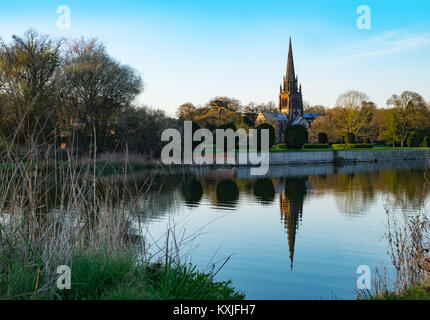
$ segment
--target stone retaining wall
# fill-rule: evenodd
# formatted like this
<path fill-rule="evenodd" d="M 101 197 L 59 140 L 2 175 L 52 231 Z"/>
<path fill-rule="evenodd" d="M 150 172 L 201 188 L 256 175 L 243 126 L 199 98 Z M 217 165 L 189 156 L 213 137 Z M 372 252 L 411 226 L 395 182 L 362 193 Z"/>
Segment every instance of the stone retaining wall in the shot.
<path fill-rule="evenodd" d="M 421 150 L 417 149 L 418 150 L 367 150 L 347 151 L 343 150 L 333 151 L 298 152 L 276 152 L 270 153 L 270 165 L 313 164 L 345 163 L 366 162 L 377 162 L 381 161 L 430 159 L 430 150 L 425 149 Z M 238 154 L 236 154 L 236 163 L 239 163 Z"/>

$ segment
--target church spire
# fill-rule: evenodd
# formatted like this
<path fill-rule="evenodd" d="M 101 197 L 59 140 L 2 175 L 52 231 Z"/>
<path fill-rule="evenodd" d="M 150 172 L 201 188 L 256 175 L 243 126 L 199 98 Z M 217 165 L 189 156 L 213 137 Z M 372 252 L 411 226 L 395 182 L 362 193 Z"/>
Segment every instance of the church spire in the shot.
<path fill-rule="evenodd" d="M 295 80 L 295 77 L 294 60 L 293 56 L 292 41 L 290 36 L 289 47 L 289 52 L 288 59 L 287 70 L 286 81 L 288 82 L 292 82 L 292 84 Z"/>
<path fill-rule="evenodd" d="M 303 115 L 303 102 L 302 93 L 299 87 L 298 77 L 296 77 L 294 64 L 293 49 L 291 37 L 290 36 L 289 43 L 289 50 L 287 68 L 286 73 L 283 77 L 283 88 L 280 94 L 279 105 L 279 113 L 286 113 L 288 116 L 290 121 L 294 121 L 298 117 Z"/>

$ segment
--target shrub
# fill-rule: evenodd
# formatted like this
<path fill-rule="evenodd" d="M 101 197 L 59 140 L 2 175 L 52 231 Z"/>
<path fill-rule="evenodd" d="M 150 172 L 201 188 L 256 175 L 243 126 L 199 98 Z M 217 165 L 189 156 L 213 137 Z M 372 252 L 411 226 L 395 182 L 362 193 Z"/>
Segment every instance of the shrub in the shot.
<path fill-rule="evenodd" d="M 373 148 L 373 145 L 369 144 L 334 144 L 333 147 L 333 149 L 369 149 Z"/>
<path fill-rule="evenodd" d="M 328 137 L 326 133 L 322 132 L 318 134 L 318 143 L 321 144 L 327 144 L 328 142 Z"/>
<path fill-rule="evenodd" d="M 264 123 L 256 127 L 257 133 L 257 149 L 260 150 L 261 150 L 261 130 L 269 130 L 269 149 L 273 147 L 275 143 L 276 139 L 276 135 L 275 128 L 269 124 L 265 123 Z"/>
<path fill-rule="evenodd" d="M 322 144 L 318 143 L 320 144 L 306 144 L 304 145 L 304 149 L 328 149 L 330 147 L 329 144 Z"/>
<path fill-rule="evenodd" d="M 425 137 L 424 137 L 423 141 L 420 145 L 420 147 L 429 147 L 429 137 L 427 136 Z"/>
<path fill-rule="evenodd" d="M 425 136 L 421 133 L 417 132 L 413 132 L 408 138 L 406 142 L 407 142 L 407 147 L 420 147 L 422 144 L 424 137 Z"/>
<path fill-rule="evenodd" d="M 285 131 L 285 142 L 288 148 L 297 149 L 302 148 L 308 141 L 308 132 L 306 128 L 304 126 L 300 125 L 288 125 Z"/>
<path fill-rule="evenodd" d="M 287 145 L 283 143 L 281 144 L 279 144 L 273 147 L 273 149 L 282 150 L 283 150 L 287 149 Z"/>

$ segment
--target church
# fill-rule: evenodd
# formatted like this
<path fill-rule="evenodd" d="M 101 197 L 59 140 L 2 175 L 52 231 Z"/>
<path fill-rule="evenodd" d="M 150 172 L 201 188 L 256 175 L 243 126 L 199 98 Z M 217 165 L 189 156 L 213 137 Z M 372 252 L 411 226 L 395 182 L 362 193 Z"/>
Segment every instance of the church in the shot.
<path fill-rule="evenodd" d="M 308 129 L 313 121 L 320 116 L 320 114 L 314 113 L 305 113 L 303 104 L 302 87 L 299 83 L 298 78 L 295 73 L 293 52 L 291 39 L 290 37 L 288 59 L 286 75 L 283 77 L 283 81 L 280 87 L 280 89 L 278 113 L 272 112 L 263 112 L 259 114 L 256 121 L 258 125 L 262 123 L 268 123 L 272 125 L 277 132 L 278 139 L 278 143 L 283 142 L 283 134 L 286 126 L 290 124 L 295 125 L 302 125 Z"/>

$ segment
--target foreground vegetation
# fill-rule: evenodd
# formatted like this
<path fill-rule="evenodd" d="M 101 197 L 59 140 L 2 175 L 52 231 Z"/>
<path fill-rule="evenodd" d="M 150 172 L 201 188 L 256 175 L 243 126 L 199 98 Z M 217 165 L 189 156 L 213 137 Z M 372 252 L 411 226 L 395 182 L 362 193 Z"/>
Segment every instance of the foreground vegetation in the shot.
<path fill-rule="evenodd" d="M 22 268 L 22 259 L 17 256 L 17 260 L 12 262 L 7 273 L 0 274 L 0 299 L 81 300 L 168 300 L 172 299 L 185 300 L 235 300 L 244 299 L 244 295 L 236 292 L 232 287 L 230 282 L 216 282 L 211 274 L 200 273 L 193 267 L 169 263 L 165 265 L 158 263 L 141 263 L 135 253 L 109 252 L 101 250 L 84 253 L 76 252 L 71 258 L 70 265 L 72 272 L 72 282 L 70 290 L 61 290 L 53 288 L 49 281 L 49 277 L 39 275 L 43 270 L 42 261 L 30 268 Z"/>
<path fill-rule="evenodd" d="M 386 293 L 381 296 L 374 298 L 377 300 L 430 300 L 430 279 L 425 279 L 422 284 L 414 286 L 398 294 L 392 292 L 390 293 Z"/>
<path fill-rule="evenodd" d="M 387 230 L 386 237 L 388 241 L 391 260 L 396 272 L 396 279 L 389 279 L 386 273 L 386 269 L 381 273 L 377 268 L 372 291 L 360 291 L 358 299 L 387 300 L 430 300 L 430 220 L 426 212 L 406 212 L 403 205 L 400 209 L 386 207 L 387 217 Z M 428 183 L 428 176 L 426 176 L 426 187 Z"/>

